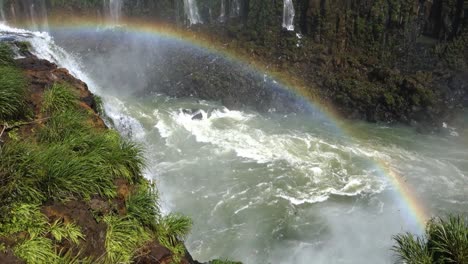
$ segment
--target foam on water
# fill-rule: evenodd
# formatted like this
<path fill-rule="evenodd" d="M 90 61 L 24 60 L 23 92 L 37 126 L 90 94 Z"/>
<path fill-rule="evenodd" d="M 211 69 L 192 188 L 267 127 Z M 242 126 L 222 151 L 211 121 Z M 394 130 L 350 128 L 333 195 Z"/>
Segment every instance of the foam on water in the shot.
<path fill-rule="evenodd" d="M 379 193 L 385 188 L 385 181 L 375 176 L 374 172 L 360 168 L 352 168 L 353 158 L 349 158 L 350 154 L 355 155 L 354 159 L 361 159 L 379 155 L 377 151 L 366 150 L 356 147 L 328 143 L 310 133 L 293 131 L 269 131 L 259 125 L 263 122 L 268 122 L 261 115 L 223 108 L 210 111 L 201 110 L 201 118 L 194 118 L 193 114 L 179 110 L 167 113 L 165 117 L 156 112 L 158 120 L 156 127 L 168 146 L 176 147 L 178 137 L 172 138 L 175 132 L 184 130 L 198 142 L 210 145 L 213 152 L 227 154 L 232 153 L 248 162 L 255 162 L 259 164 L 264 164 L 274 170 L 281 166 L 289 169 L 277 177 L 277 181 L 284 178 L 298 184 L 293 188 L 278 188 L 273 191 L 274 196 L 284 199 L 295 205 L 320 202 L 326 201 L 331 195 L 346 196 L 354 196 L 365 193 Z M 243 206 L 242 210 L 249 207 Z"/>

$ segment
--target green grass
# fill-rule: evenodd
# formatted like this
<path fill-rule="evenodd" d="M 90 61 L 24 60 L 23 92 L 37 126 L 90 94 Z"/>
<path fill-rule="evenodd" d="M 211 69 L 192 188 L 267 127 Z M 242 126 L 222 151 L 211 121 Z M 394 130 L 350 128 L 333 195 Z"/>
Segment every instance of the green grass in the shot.
<path fill-rule="evenodd" d="M 185 248 L 182 242 L 190 232 L 192 224 L 192 222 L 190 218 L 177 214 L 170 214 L 158 220 L 156 231 L 158 241 L 164 246 L 170 250 L 173 254 L 173 261 L 177 264 L 185 253 Z"/>
<path fill-rule="evenodd" d="M 401 263 L 414 264 L 450 263 L 459 264 L 463 264 L 468 263 L 468 222 L 460 216 L 450 216 L 446 219 L 439 218 L 429 221 L 426 227 L 426 231 L 425 236 L 417 237 L 409 233 L 398 235 L 394 237 L 396 244 L 393 249 L 397 254 Z"/>
<path fill-rule="evenodd" d="M 0 43 L 0 66 L 11 65 L 14 63 L 14 54 L 12 50 L 8 44 L 4 43 Z"/>
<path fill-rule="evenodd" d="M 52 242 L 50 239 L 42 237 L 34 237 L 21 243 L 14 247 L 13 251 L 16 256 L 26 261 L 26 263 L 37 264 L 41 264 L 58 263 L 59 257 L 56 253 Z"/>
<path fill-rule="evenodd" d="M 69 110 L 77 110 L 78 106 L 78 96 L 76 92 L 67 84 L 63 83 L 55 83 L 53 86 L 44 92 L 43 97 L 42 112 L 51 114 Z"/>
<path fill-rule="evenodd" d="M 137 251 L 147 242 L 151 239 L 150 235 L 144 229 L 137 221 L 129 218 L 122 218 L 109 215 L 104 217 L 104 221 L 107 225 L 107 229 L 105 245 L 107 254 L 106 257 L 106 263 L 130 263 Z"/>
<path fill-rule="evenodd" d="M 32 142 L 26 141 L 18 142 L 12 141 L 14 142 L 9 142 L 2 146 L 2 162 L 0 162 L 0 183 L 2 187 L 0 190 L 0 215 L 4 213 L 3 211 L 8 209 L 8 205 L 18 202 L 34 203 L 32 204 L 40 203 L 46 199 L 45 194 L 39 189 L 40 179 L 34 172 L 40 170 L 35 161 L 36 156 L 39 151 L 37 147 Z"/>
<path fill-rule="evenodd" d="M 144 184 L 138 186 L 135 192 L 130 195 L 126 202 L 126 205 L 128 216 L 137 220 L 144 226 L 154 229 L 156 228 L 156 220 L 161 217 L 158 201 L 158 194 L 156 189 L 154 185 Z"/>
<path fill-rule="evenodd" d="M 26 105 L 25 101 L 26 91 L 27 84 L 21 71 L 12 66 L 0 66 L 0 121 L 9 121 L 13 119 L 18 119 L 22 118 L 25 114 L 25 109 Z"/>
<path fill-rule="evenodd" d="M 33 204 L 14 204 L 8 212 L 8 217 L 2 217 L 0 223 L 0 235 L 4 236 L 9 235 L 17 234 L 22 232 L 26 232 L 30 237 L 37 237 L 43 235 L 47 233 L 47 224 L 48 226 L 47 218 L 39 210 L 39 205 Z"/>
<path fill-rule="evenodd" d="M 433 253 L 435 261 L 440 261 L 444 263 L 468 263 L 468 222 L 460 216 L 451 216 L 446 219 L 433 219 L 428 223 L 426 232 L 428 241 L 427 243 L 429 250 Z"/>
<path fill-rule="evenodd" d="M 62 219 L 58 219 L 50 225 L 49 231 L 50 233 L 56 241 L 61 242 L 65 239 L 72 243 L 77 245 L 79 244 L 81 240 L 85 239 L 84 235 L 82 234 L 81 229 L 80 227 L 73 223 L 64 223 Z"/>
<path fill-rule="evenodd" d="M 0 237 L 9 237 L 16 241 L 13 246 L 9 246 L 15 255 L 29 263 L 93 263 L 97 261 L 107 263 L 130 263 L 141 247 L 152 239 L 154 234 L 158 235 L 158 240 L 169 248 L 174 254 L 174 261 L 180 260 L 185 253 L 185 248 L 181 242 L 190 231 L 191 223 L 190 219 L 177 215 L 161 216 L 156 188 L 142 177 L 145 161 L 141 145 L 122 138 L 116 131 L 95 127 L 91 120 L 91 114 L 79 106 L 78 96 L 68 84 L 58 83 L 46 90 L 43 97 L 41 112 L 44 117 L 35 129 L 34 134 L 28 136 L 16 131 L 14 139 L 7 141 L 1 146 L 0 183 Z M 127 216 L 104 215 L 103 220 L 107 225 L 107 231 L 105 243 L 106 253 L 101 260 L 94 260 L 78 255 L 71 250 L 65 252 L 60 249 L 65 240 L 74 245 L 78 245 L 84 238 L 80 227 L 72 223 L 65 223 L 60 219 L 52 223 L 40 212 L 40 205 L 47 201 L 88 200 L 94 195 L 106 198 L 113 198 L 117 195 L 114 180 L 119 178 L 127 179 L 135 187 L 126 201 Z M 24 103 L 24 90 L 15 90 L 9 89 L 8 96 L 16 95 L 18 106 Z M 3 116 L 16 122 L 21 115 L 19 106 L 17 111 L 11 111 Z M 1 66 L 12 72 L 10 77 L 0 77 L 12 80 L 20 77 L 20 72 L 14 72 L 10 66 Z"/>

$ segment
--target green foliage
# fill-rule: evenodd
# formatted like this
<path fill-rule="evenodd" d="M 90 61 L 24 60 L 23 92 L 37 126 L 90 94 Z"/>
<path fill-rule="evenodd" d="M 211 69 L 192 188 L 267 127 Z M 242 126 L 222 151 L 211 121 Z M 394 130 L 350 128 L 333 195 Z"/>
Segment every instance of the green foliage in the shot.
<path fill-rule="evenodd" d="M 26 82 L 22 74 L 19 70 L 12 66 L 4 66 L 0 65 L 0 120 L 7 121 L 19 118 L 24 116 L 24 110 L 26 105 L 25 100 Z M 0 55 L 0 60 L 2 59 Z"/>
<path fill-rule="evenodd" d="M 432 261 L 432 257 L 428 249 L 426 244 L 423 239 L 416 237 L 409 233 L 405 233 L 407 234 L 399 235 L 395 236 L 394 239 L 397 244 L 394 248 L 398 255 L 401 263 L 416 264 L 429 264 L 433 263 Z"/>
<path fill-rule="evenodd" d="M 102 98 L 102 97 L 95 95 L 94 96 L 94 101 L 95 99 L 97 113 L 101 116 L 105 116 L 104 105 Z"/>
<path fill-rule="evenodd" d="M 29 52 L 29 51 L 31 47 L 31 46 L 30 42 L 24 41 L 19 41 L 14 43 L 16 44 L 16 45 L 19 49 L 20 53 L 24 54 L 28 52 Z"/>
<path fill-rule="evenodd" d="M 192 222 L 190 218 L 181 215 L 175 214 L 169 214 L 159 220 L 156 231 L 158 236 L 158 240 L 161 244 L 169 249 L 174 253 L 176 258 L 182 256 L 186 250 L 181 243 L 189 233 L 192 225 Z"/>
<path fill-rule="evenodd" d="M 440 218 L 429 221 L 426 227 L 426 233 L 424 237 L 416 237 L 409 233 L 398 235 L 394 237 L 396 244 L 393 248 L 402 263 L 415 264 L 449 263 L 460 264 L 468 263 L 468 223 L 460 216 L 449 216 L 447 220 Z"/>
<path fill-rule="evenodd" d="M 18 245 L 14 247 L 13 251 L 16 256 L 26 261 L 26 263 L 37 264 L 43 264 L 56 263 L 59 261 L 59 257 L 55 252 L 53 244 L 51 240 L 43 237 L 33 237 L 32 239 L 26 240 Z"/>
<path fill-rule="evenodd" d="M 12 50 L 8 44 L 4 43 L 0 43 L 0 66 L 8 65 L 12 65 L 14 63 L 13 56 L 14 58 L 14 54 Z"/>
<path fill-rule="evenodd" d="M 22 232 L 27 232 L 31 238 L 33 238 L 45 234 L 47 231 L 47 219 L 39 210 L 39 206 L 34 204 L 14 204 L 10 209 L 8 213 L 8 217 L 2 217 L 0 224 L 0 235 L 4 236 L 6 235 L 10 235 Z"/>
<path fill-rule="evenodd" d="M 45 126 L 38 133 L 39 141 L 42 143 L 57 143 L 65 141 L 65 139 L 71 139 L 71 138 L 91 133 L 91 126 L 86 123 L 86 115 L 78 110 L 76 111 L 66 110 L 51 116 L 47 121 Z"/>
<path fill-rule="evenodd" d="M 49 113 L 49 114 L 58 113 L 62 111 L 73 110 L 77 109 L 78 96 L 70 86 L 66 84 L 62 83 L 55 83 L 51 88 L 45 91 L 43 95 L 43 99 L 42 112 Z"/>
<path fill-rule="evenodd" d="M 50 233 L 54 238 L 56 241 L 60 242 L 64 239 L 66 239 L 75 244 L 79 244 L 80 240 L 84 239 L 85 238 L 81 231 L 80 227 L 73 223 L 64 223 L 60 218 L 50 225 Z"/>
<path fill-rule="evenodd" d="M 104 221 L 107 225 L 107 229 L 105 245 L 107 253 L 106 258 L 106 263 L 129 263 L 135 254 L 151 237 L 137 221 L 129 218 L 120 218 L 116 216 L 111 216 L 109 215 L 104 217 Z"/>
<path fill-rule="evenodd" d="M 442 263 L 468 263 L 468 222 L 460 216 L 451 216 L 447 219 L 433 219 L 428 223 L 426 232 L 428 239 L 427 243 L 429 250 L 433 253 L 435 261 L 438 261 Z"/>
<path fill-rule="evenodd" d="M 131 194 L 126 202 L 126 205 L 128 216 L 137 220 L 144 226 L 154 229 L 156 228 L 156 220 L 161 216 L 160 213 L 158 201 L 158 194 L 156 189 L 154 185 L 149 186 L 146 184 L 140 184 L 135 192 Z"/>

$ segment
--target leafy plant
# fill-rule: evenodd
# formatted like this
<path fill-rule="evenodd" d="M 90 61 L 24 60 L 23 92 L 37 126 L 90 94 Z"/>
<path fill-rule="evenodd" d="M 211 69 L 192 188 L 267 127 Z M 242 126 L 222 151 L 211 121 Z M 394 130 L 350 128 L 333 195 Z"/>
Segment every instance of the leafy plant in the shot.
<path fill-rule="evenodd" d="M 26 263 L 43 264 L 57 263 L 59 261 L 59 257 L 56 253 L 52 242 L 50 239 L 43 237 L 35 237 L 24 241 L 13 248 L 13 251 L 16 256 L 26 261 Z"/>
<path fill-rule="evenodd" d="M 106 257 L 106 262 L 111 263 L 126 263 L 130 262 L 135 254 L 144 244 L 146 242 L 150 240 L 150 236 L 138 222 L 129 218 L 120 218 L 116 216 L 109 215 L 102 218 L 107 225 L 107 229 L 105 245 L 107 254 Z"/>
<path fill-rule="evenodd" d="M 25 101 L 26 82 L 22 74 L 19 70 L 14 67 L 10 66 L 2 66 L 0 65 L 0 120 L 7 121 L 20 118 L 24 115 L 26 106 Z M 0 56 L 0 60 L 2 59 Z"/>
<path fill-rule="evenodd" d="M 398 235 L 394 237 L 396 244 L 393 249 L 397 254 L 401 263 L 416 264 L 449 263 L 460 264 L 468 263 L 468 225 L 465 219 L 460 216 L 449 216 L 448 219 L 439 218 L 430 220 L 427 224 L 425 237 L 416 237 L 409 233 Z"/>
<path fill-rule="evenodd" d="M 12 50 L 8 44 L 4 43 L 0 43 L 0 66 L 13 64 L 14 60 L 13 61 L 14 54 Z"/>
<path fill-rule="evenodd" d="M 468 222 L 460 216 L 451 216 L 447 219 L 440 218 L 429 221 L 426 232 L 428 239 L 427 243 L 429 250 L 433 253 L 435 260 L 445 263 L 468 263 Z"/>
<path fill-rule="evenodd" d="M 47 219 L 39 210 L 39 206 L 34 204 L 14 204 L 9 211 L 8 217 L 2 218 L 0 224 L 0 235 L 7 235 L 16 234 L 22 232 L 26 232 L 32 238 L 40 236 L 47 232 Z"/>
<path fill-rule="evenodd" d="M 80 240 L 85 238 L 81 231 L 80 227 L 73 223 L 63 223 L 62 219 L 59 219 L 50 225 L 49 231 L 54 238 L 56 240 L 60 242 L 64 239 L 66 239 L 75 244 L 79 244 Z"/>
<path fill-rule="evenodd" d="M 169 214 L 159 220 L 156 230 L 158 241 L 164 246 L 170 250 L 174 254 L 173 259 L 174 262 L 179 262 L 181 257 L 185 254 L 185 246 L 181 243 L 189 233 L 192 225 L 192 222 L 190 218 L 177 214 Z"/>
<path fill-rule="evenodd" d="M 68 85 L 64 83 L 55 83 L 53 86 L 44 92 L 43 97 L 42 112 L 51 113 L 51 114 L 68 110 L 74 110 L 77 108 L 78 96 L 74 90 Z"/>
<path fill-rule="evenodd" d="M 407 234 L 399 235 L 395 236 L 394 239 L 397 244 L 394 249 L 397 253 L 401 263 L 414 264 L 433 264 L 432 256 L 430 253 L 424 240 L 420 238 L 416 237 L 409 233 L 405 233 Z"/>
<path fill-rule="evenodd" d="M 158 201 L 158 194 L 156 189 L 154 185 L 142 184 L 138 186 L 135 192 L 131 194 L 126 202 L 126 205 L 128 216 L 137 220 L 144 226 L 154 229 L 156 228 L 156 220 L 160 217 L 160 213 Z"/>

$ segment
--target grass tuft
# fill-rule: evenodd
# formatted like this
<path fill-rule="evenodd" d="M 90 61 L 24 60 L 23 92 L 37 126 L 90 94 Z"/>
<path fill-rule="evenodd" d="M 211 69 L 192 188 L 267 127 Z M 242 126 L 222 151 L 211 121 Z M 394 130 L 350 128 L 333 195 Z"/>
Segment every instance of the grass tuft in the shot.
<path fill-rule="evenodd" d="M 460 216 L 451 216 L 446 219 L 439 218 L 430 220 L 427 226 L 426 231 L 428 239 L 428 247 L 431 252 L 433 252 L 435 260 L 441 263 L 468 263 L 468 223 Z"/>
<path fill-rule="evenodd" d="M 4 43 L 0 43 L 0 66 L 5 65 L 12 65 L 14 62 L 14 55 L 13 51 L 8 44 Z"/>
<path fill-rule="evenodd" d="M 106 257 L 106 262 L 111 263 L 130 263 L 135 254 L 151 237 L 137 221 L 129 218 L 121 218 L 109 215 L 104 217 L 104 221 L 107 225 L 107 229 L 105 245 L 107 254 Z"/>
<path fill-rule="evenodd" d="M 84 240 L 85 238 L 81 231 L 80 227 L 73 223 L 63 223 L 62 219 L 58 219 L 58 220 L 51 224 L 49 229 L 50 233 L 54 238 L 56 241 L 60 242 L 64 239 L 66 239 L 72 243 L 78 245 L 80 242 L 80 240 Z"/>
<path fill-rule="evenodd" d="M 137 190 L 127 198 L 126 205 L 128 216 L 140 222 L 144 226 L 148 227 L 152 229 L 156 229 L 156 220 L 161 217 L 158 201 L 158 194 L 156 189 L 154 185 L 144 184 L 138 186 Z"/>
<path fill-rule="evenodd" d="M 8 213 L 8 217 L 2 218 L 0 224 L 0 235 L 4 236 L 9 235 L 25 232 L 32 238 L 40 236 L 47 233 L 47 219 L 40 211 L 38 205 L 30 204 L 14 204 L 10 209 Z"/>
<path fill-rule="evenodd" d="M 64 83 L 55 83 L 52 87 L 44 92 L 43 99 L 42 112 L 51 114 L 60 112 L 68 110 L 77 110 L 78 104 L 78 96 L 70 86 Z"/>
<path fill-rule="evenodd" d="M 18 119 L 22 118 L 25 114 L 25 107 L 26 105 L 25 100 L 27 83 L 21 71 L 12 66 L 2 66 L 0 65 L 0 121 L 9 121 L 14 119 Z"/>
<path fill-rule="evenodd" d="M 427 224 L 426 229 L 426 233 L 424 237 L 416 237 L 409 233 L 398 235 L 394 237 L 396 244 L 393 249 L 397 254 L 401 263 L 414 264 L 450 263 L 459 264 L 468 263 L 468 224 L 464 218 L 460 216 L 450 216 L 446 219 L 438 218 L 430 220 Z"/>
<path fill-rule="evenodd" d="M 50 239 L 42 237 L 34 237 L 21 243 L 14 247 L 13 251 L 16 256 L 26 261 L 26 263 L 43 264 L 58 263 L 60 257 L 56 253 L 52 242 Z"/>
<path fill-rule="evenodd" d="M 181 241 L 183 241 L 189 233 L 192 225 L 192 222 L 190 218 L 181 215 L 175 214 L 169 214 L 159 220 L 156 231 L 158 240 L 161 244 L 167 248 L 174 254 L 173 260 L 177 264 L 185 253 L 185 248 Z"/>
<path fill-rule="evenodd" d="M 416 237 L 409 233 L 398 235 L 394 237 L 396 244 L 393 249 L 398 255 L 399 259 L 401 263 L 414 264 L 432 264 L 433 262 L 432 257 L 428 249 L 426 244 L 423 239 Z"/>

